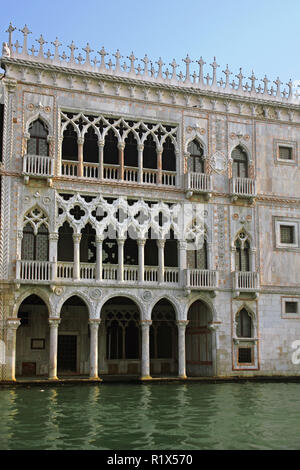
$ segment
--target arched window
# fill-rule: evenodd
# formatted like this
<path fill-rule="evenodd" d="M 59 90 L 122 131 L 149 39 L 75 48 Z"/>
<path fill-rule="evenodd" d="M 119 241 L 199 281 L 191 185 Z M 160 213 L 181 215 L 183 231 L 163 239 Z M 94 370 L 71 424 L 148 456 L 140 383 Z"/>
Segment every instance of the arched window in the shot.
<path fill-rule="evenodd" d="M 77 161 L 78 159 L 78 142 L 77 144 L 78 137 L 76 132 L 73 126 L 70 122 L 66 128 L 63 135 L 62 152 L 62 159 L 65 160 Z"/>
<path fill-rule="evenodd" d="M 27 154 L 30 155 L 49 156 L 49 146 L 47 140 L 48 134 L 48 130 L 44 122 L 39 119 L 30 124 L 29 129 L 30 138 L 27 144 Z"/>
<path fill-rule="evenodd" d="M 250 271 L 250 246 L 247 235 L 243 232 L 241 232 L 236 240 L 235 245 L 236 251 L 235 266 L 235 270 L 245 272 Z"/>
<path fill-rule="evenodd" d="M 171 229 L 170 232 L 170 238 L 166 239 L 164 249 L 164 263 L 166 267 L 178 267 L 178 250 L 177 239 L 175 238 L 173 229 Z"/>
<path fill-rule="evenodd" d="M 138 157 L 137 142 L 134 136 L 133 132 L 130 132 L 125 140 L 124 159 L 124 164 L 125 166 L 138 167 Z"/>
<path fill-rule="evenodd" d="M 98 163 L 99 159 L 99 155 L 98 138 L 93 127 L 91 126 L 90 126 L 85 134 L 84 138 L 83 153 L 83 161 L 85 162 L 94 163 Z"/>
<path fill-rule="evenodd" d="M 81 231 L 80 252 L 80 261 L 86 263 L 92 263 L 96 262 L 96 245 L 95 241 L 96 233 L 95 229 L 88 223 Z"/>
<path fill-rule="evenodd" d="M 153 169 L 157 169 L 157 159 L 156 144 L 151 134 L 149 134 L 144 142 L 143 161 L 143 167 L 146 168 Z"/>
<path fill-rule="evenodd" d="M 22 260 L 48 261 L 49 253 L 49 236 L 47 227 L 43 224 L 39 227 L 36 235 L 32 226 L 28 222 L 25 226 L 23 230 L 22 249 Z"/>
<path fill-rule="evenodd" d="M 207 243 L 205 237 L 202 244 L 202 246 L 198 249 L 188 249 L 187 252 L 187 260 L 188 268 L 191 269 L 199 269 L 204 270 L 208 269 Z"/>
<path fill-rule="evenodd" d="M 236 331 L 237 337 L 243 338 L 251 338 L 253 334 L 252 321 L 251 317 L 248 312 L 244 307 L 237 315 L 236 322 Z"/>
<path fill-rule="evenodd" d="M 59 228 L 58 251 L 58 261 L 72 262 L 74 259 L 74 249 L 73 234 L 73 230 L 71 226 L 70 226 L 68 222 L 66 222 Z"/>
<path fill-rule="evenodd" d="M 113 130 L 111 129 L 110 129 L 105 137 L 104 154 L 103 158 L 104 160 L 104 164 L 110 164 L 115 165 L 119 164 L 118 140 Z"/>
<path fill-rule="evenodd" d="M 240 177 L 241 178 L 247 178 L 248 176 L 248 160 L 247 155 L 244 149 L 240 146 L 237 146 L 232 152 L 232 158 L 233 162 L 232 167 L 232 174 L 234 178 Z"/>
<path fill-rule="evenodd" d="M 170 137 L 167 137 L 165 143 L 163 144 L 162 161 L 162 170 L 171 171 L 176 171 L 176 159 L 175 150 L 174 146 Z"/>
<path fill-rule="evenodd" d="M 194 140 L 189 144 L 188 149 L 189 154 L 190 154 L 188 158 L 188 171 L 191 172 L 204 173 L 204 157 L 203 159 L 204 152 L 202 147 L 198 141 Z"/>

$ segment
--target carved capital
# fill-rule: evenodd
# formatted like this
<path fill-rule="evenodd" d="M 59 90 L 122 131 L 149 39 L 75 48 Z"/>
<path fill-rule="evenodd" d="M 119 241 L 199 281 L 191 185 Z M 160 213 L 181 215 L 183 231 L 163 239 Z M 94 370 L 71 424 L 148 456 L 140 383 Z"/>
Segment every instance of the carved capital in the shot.
<path fill-rule="evenodd" d="M 16 331 L 20 325 L 21 324 L 21 320 L 17 318 L 8 318 L 7 321 L 7 327 L 8 329 Z"/>
<path fill-rule="evenodd" d="M 49 321 L 49 324 L 50 328 L 58 328 L 59 324 L 60 324 L 61 320 L 60 318 L 52 318 L 50 317 L 48 321 Z"/>

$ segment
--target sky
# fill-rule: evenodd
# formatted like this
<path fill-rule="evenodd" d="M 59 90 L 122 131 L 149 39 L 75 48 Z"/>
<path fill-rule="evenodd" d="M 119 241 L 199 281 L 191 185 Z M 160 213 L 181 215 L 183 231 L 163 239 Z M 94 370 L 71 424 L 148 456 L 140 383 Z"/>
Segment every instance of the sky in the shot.
<path fill-rule="evenodd" d="M 8 41 L 6 30 L 10 22 L 15 27 L 21 30 L 26 23 L 32 33 L 28 39 L 28 46 L 39 46 L 36 41 L 42 32 L 44 39 L 49 42 L 45 46 L 45 51 L 57 37 L 63 45 L 59 51 L 69 53 L 68 46 L 73 39 L 80 53 L 85 56 L 82 50 L 88 42 L 94 51 L 99 51 L 103 45 L 108 53 L 114 54 L 118 48 L 125 59 L 133 51 L 136 57 L 140 59 L 146 54 L 154 63 L 161 57 L 168 68 L 173 59 L 185 70 L 182 60 L 188 54 L 193 61 L 198 61 L 201 55 L 206 63 L 204 72 L 211 74 L 212 68 L 208 65 L 213 62 L 215 55 L 218 65 L 218 78 L 222 77 L 227 64 L 233 73 L 231 79 L 238 74 L 241 66 L 244 77 L 249 77 L 253 69 L 257 79 L 263 79 L 265 74 L 272 83 L 279 76 L 284 85 L 290 78 L 294 81 L 300 80 L 300 62 L 298 58 L 299 44 L 300 0 L 122 0 L 52 0 L 48 2 L 37 0 L 15 0 L 10 3 L 0 0 L 1 9 L 0 30 L 1 42 Z M 17 39 L 22 43 L 23 34 L 16 30 L 13 36 L 13 42 Z M 198 71 L 198 64 L 191 63 L 191 71 Z"/>

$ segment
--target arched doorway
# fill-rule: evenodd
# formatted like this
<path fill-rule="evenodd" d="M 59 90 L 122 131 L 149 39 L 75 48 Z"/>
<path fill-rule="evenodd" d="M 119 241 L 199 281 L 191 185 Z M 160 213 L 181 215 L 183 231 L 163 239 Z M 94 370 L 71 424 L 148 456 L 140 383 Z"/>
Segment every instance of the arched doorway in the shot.
<path fill-rule="evenodd" d="M 89 326 L 89 314 L 87 306 L 81 298 L 77 296 L 72 296 L 64 302 L 60 314 L 61 320 L 59 325 L 58 334 L 57 367 L 58 375 L 89 374 L 90 335 Z"/>
<path fill-rule="evenodd" d="M 210 308 L 201 300 L 197 300 L 190 306 L 187 318 L 189 322 L 186 331 L 186 366 L 188 376 L 213 376 L 212 345 L 212 337 L 210 329 L 208 328 L 210 320 L 212 320 Z"/>
<path fill-rule="evenodd" d="M 176 321 L 176 316 L 174 308 L 170 302 L 166 299 L 161 299 L 154 307 L 152 311 L 152 324 L 150 328 L 150 367 L 151 375 L 156 375 L 173 374 L 177 373 L 178 367 L 178 339 Z"/>
<path fill-rule="evenodd" d="M 140 312 L 135 302 L 126 297 L 114 297 L 106 302 L 102 308 L 101 312 L 100 337 L 100 356 L 99 360 L 102 370 L 99 372 L 103 374 L 137 375 L 140 373 L 141 344 L 140 323 Z"/>
<path fill-rule="evenodd" d="M 20 324 L 16 334 L 16 376 L 26 376 L 30 377 L 39 376 L 43 376 L 48 374 L 49 355 L 49 338 L 48 309 L 45 303 L 39 296 L 32 294 L 23 300 L 18 310 L 18 317 L 20 320 Z"/>

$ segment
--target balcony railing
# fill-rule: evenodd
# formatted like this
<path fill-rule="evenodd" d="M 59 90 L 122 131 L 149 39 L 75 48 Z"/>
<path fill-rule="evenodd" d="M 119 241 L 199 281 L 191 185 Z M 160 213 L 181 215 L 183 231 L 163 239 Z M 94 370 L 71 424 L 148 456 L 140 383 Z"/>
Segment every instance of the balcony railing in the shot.
<path fill-rule="evenodd" d="M 46 261 L 35 261 L 17 260 L 16 269 L 16 279 L 19 281 L 32 281 L 36 282 L 38 281 L 42 282 L 51 281 L 53 277 L 53 263 Z"/>
<path fill-rule="evenodd" d="M 27 176 L 36 177 L 43 177 L 48 178 L 53 176 L 54 168 L 53 162 L 54 162 L 53 158 L 45 156 L 33 155 L 25 155 L 23 158 L 23 174 Z"/>
<path fill-rule="evenodd" d="M 256 196 L 256 183 L 254 179 L 248 178 L 241 178 L 237 177 L 239 178 L 232 178 L 231 183 L 231 192 L 233 196 L 247 197 L 252 198 Z"/>
<path fill-rule="evenodd" d="M 61 169 L 61 175 L 67 177 L 79 177 L 82 175 L 83 178 L 95 180 L 108 180 L 130 182 L 137 183 L 141 182 L 144 184 L 160 184 L 164 186 L 176 187 L 176 171 L 168 171 L 164 170 L 160 171 L 155 169 L 142 169 L 139 177 L 139 169 L 136 167 L 124 166 L 123 171 L 123 177 L 121 180 L 121 169 L 120 165 L 103 164 L 103 174 L 101 179 L 100 174 L 100 164 L 83 162 L 82 167 L 80 166 L 78 161 L 62 160 Z"/>
<path fill-rule="evenodd" d="M 234 290 L 239 291 L 255 291 L 259 289 L 259 276 L 258 272 L 245 272 L 239 271 L 241 272 L 234 272 L 233 275 L 233 286 Z"/>
<path fill-rule="evenodd" d="M 186 271 L 186 287 L 190 289 L 198 289 L 211 290 L 217 288 L 218 284 L 218 272 L 213 270 L 188 269 Z"/>
<path fill-rule="evenodd" d="M 197 193 L 210 193 L 212 190 L 212 176 L 204 173 L 190 172 L 189 172 L 185 174 L 185 188 L 187 191 L 191 191 Z"/>

